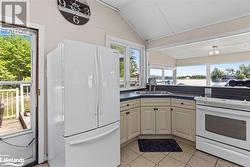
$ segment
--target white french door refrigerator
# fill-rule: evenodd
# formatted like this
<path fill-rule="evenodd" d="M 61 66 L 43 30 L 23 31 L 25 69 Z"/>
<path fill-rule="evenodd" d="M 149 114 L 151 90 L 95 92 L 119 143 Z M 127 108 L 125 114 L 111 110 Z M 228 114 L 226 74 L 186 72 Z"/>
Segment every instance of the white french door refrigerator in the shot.
<path fill-rule="evenodd" d="M 119 75 L 119 57 L 110 49 L 76 41 L 64 40 L 58 46 L 55 50 L 48 54 L 47 61 L 48 119 L 48 161 L 51 167 L 117 167 L 120 163 L 120 111 Z"/>

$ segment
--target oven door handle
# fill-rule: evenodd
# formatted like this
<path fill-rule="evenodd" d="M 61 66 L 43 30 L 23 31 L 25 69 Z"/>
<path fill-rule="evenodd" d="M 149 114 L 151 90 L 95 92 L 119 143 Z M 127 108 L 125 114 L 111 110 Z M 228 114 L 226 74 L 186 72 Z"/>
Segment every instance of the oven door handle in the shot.
<path fill-rule="evenodd" d="M 207 106 L 197 105 L 196 108 L 197 111 L 202 113 L 206 113 L 206 111 L 210 112 L 211 113 L 222 113 L 226 115 L 226 116 L 228 115 L 232 115 L 230 116 L 234 115 L 242 117 L 246 117 L 250 118 L 250 112 L 245 111 L 241 110 L 233 109 L 229 109 L 217 107 L 213 107 Z"/>

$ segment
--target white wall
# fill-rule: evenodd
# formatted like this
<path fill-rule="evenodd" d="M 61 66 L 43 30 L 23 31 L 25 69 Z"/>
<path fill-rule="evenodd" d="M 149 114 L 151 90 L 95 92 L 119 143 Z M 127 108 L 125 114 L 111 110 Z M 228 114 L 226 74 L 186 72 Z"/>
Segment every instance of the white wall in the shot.
<path fill-rule="evenodd" d="M 180 59 L 176 61 L 176 65 L 179 66 L 195 65 L 204 64 L 217 64 L 230 63 L 239 62 L 250 61 L 250 52 L 245 52 L 247 53 L 240 53 L 228 55 L 219 55 L 213 56 L 199 57 L 184 59 Z"/>
<path fill-rule="evenodd" d="M 30 0 L 30 22 L 39 24 L 45 26 L 45 52 L 46 54 L 54 48 L 56 47 L 57 43 L 64 39 L 68 39 L 82 41 L 105 46 L 105 36 L 109 35 L 144 45 L 144 42 L 139 36 L 127 23 L 119 14 L 119 13 L 109 8 L 102 5 L 94 0 L 87 0 L 91 10 L 91 17 L 90 21 L 86 24 L 81 26 L 74 25 L 66 20 L 60 13 L 57 7 L 57 0 Z"/>
<path fill-rule="evenodd" d="M 167 55 L 160 52 L 156 52 L 158 51 L 154 52 L 149 52 L 148 54 L 148 58 L 149 66 L 175 66 L 176 64 L 176 60 L 173 58 Z"/>

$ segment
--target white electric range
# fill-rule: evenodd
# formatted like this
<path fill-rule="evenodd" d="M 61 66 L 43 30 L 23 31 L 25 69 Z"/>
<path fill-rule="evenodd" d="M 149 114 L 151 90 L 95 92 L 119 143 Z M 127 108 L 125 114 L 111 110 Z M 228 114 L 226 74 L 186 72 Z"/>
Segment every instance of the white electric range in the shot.
<path fill-rule="evenodd" d="M 250 167 L 250 101 L 245 101 L 233 100 L 213 98 L 203 97 L 195 97 L 196 103 L 196 147 L 197 149 L 217 156 L 222 158 L 244 166 Z"/>

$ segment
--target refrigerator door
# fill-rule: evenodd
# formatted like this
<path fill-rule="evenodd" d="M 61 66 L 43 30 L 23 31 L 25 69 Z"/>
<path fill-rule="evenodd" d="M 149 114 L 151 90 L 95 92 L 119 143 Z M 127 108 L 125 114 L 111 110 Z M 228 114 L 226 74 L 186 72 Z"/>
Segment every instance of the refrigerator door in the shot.
<path fill-rule="evenodd" d="M 119 166 L 120 162 L 120 135 L 119 122 L 85 133 L 70 137 L 65 138 L 65 167 L 115 167 Z"/>
<path fill-rule="evenodd" d="M 99 103 L 99 125 L 100 127 L 118 121 L 120 118 L 120 95 L 119 88 L 120 90 L 119 81 L 119 56 L 115 54 L 112 50 L 104 47 L 98 47 L 98 51 L 99 71 Z"/>
<path fill-rule="evenodd" d="M 64 41 L 63 44 L 64 51 L 63 53 L 64 61 L 63 59 L 64 65 L 64 101 L 63 99 L 64 107 L 65 133 L 64 136 L 68 136 L 97 128 L 97 102 L 98 98 L 97 93 L 98 84 L 97 79 L 97 47 L 93 45 L 83 43 L 74 41 Z"/>

